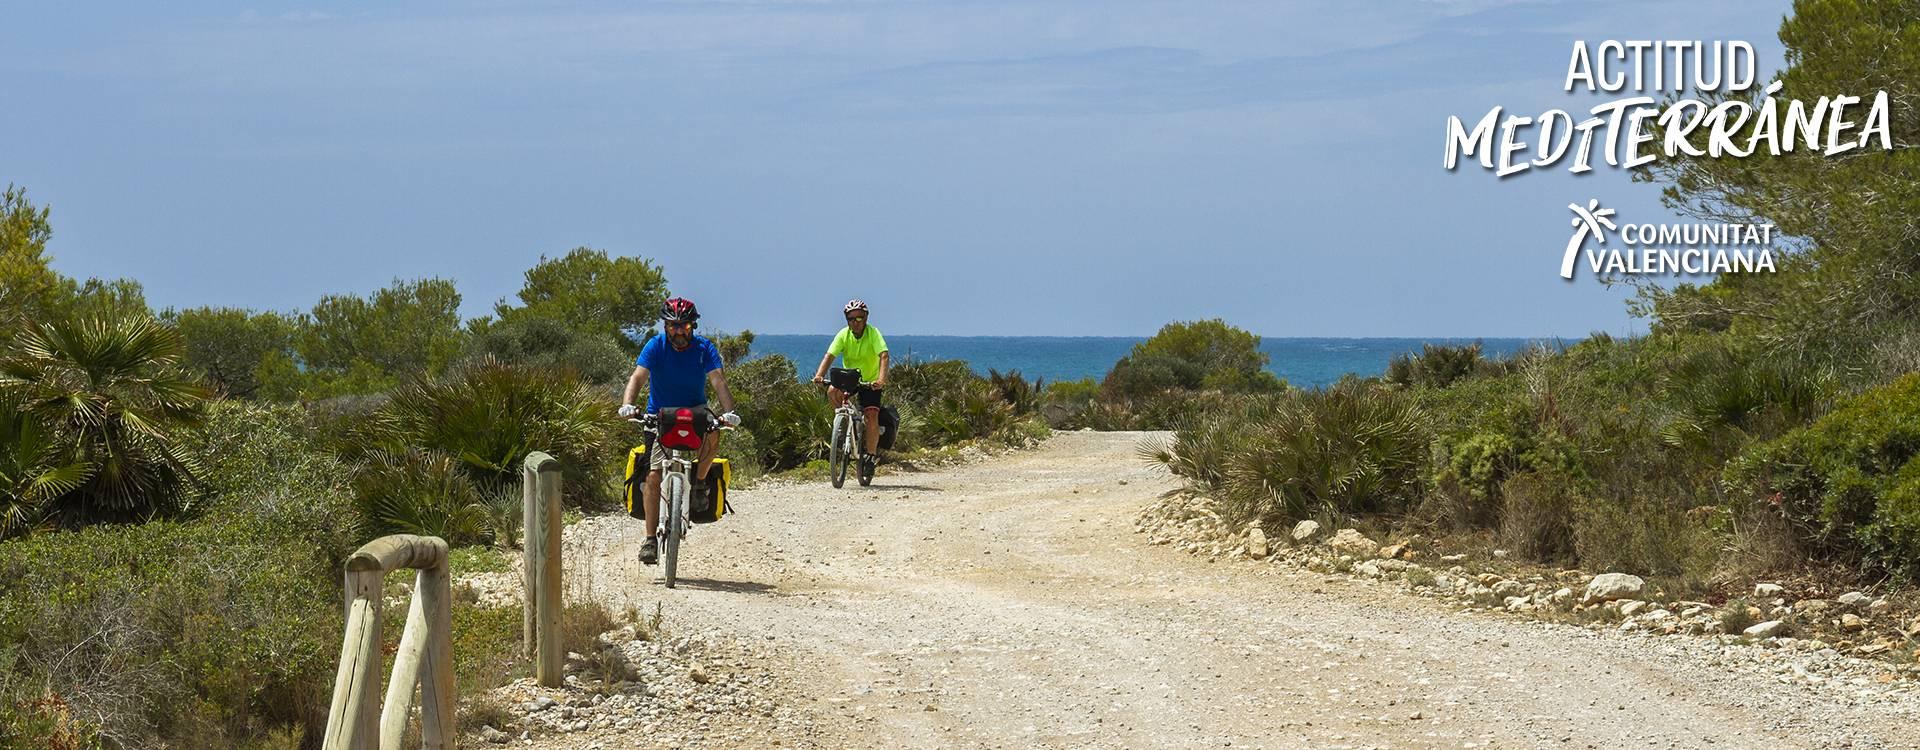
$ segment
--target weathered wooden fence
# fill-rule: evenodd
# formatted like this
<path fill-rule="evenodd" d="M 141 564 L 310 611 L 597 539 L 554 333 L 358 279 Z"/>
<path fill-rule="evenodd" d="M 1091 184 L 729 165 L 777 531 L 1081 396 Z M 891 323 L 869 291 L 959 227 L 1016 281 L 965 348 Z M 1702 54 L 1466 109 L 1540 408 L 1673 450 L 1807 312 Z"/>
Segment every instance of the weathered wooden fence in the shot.
<path fill-rule="evenodd" d="M 420 688 L 423 747 L 436 750 L 455 747 L 455 690 L 451 649 L 451 598 L 447 543 L 439 538 L 401 534 L 382 537 L 359 548 L 346 562 L 345 582 L 347 620 L 323 746 L 324 750 L 399 750 L 404 736 L 416 684 Z M 560 622 L 562 601 L 561 534 L 561 464 L 547 453 L 534 452 L 523 463 L 524 648 L 535 663 L 538 684 L 559 687 L 564 679 Z M 418 570 L 409 611 L 383 701 L 380 688 L 382 587 L 386 573 L 400 569 Z"/>
<path fill-rule="evenodd" d="M 391 534 L 361 546 L 347 561 L 345 576 L 347 620 L 323 746 L 326 750 L 365 750 L 376 747 L 385 750 L 397 750 L 402 743 L 416 684 L 421 695 L 423 747 L 436 750 L 455 746 L 455 690 L 451 652 L 451 596 L 447 544 L 441 538 Z M 407 621 L 401 637 L 382 709 L 376 714 L 375 703 L 380 701 L 381 629 L 382 589 L 386 573 L 400 569 L 417 569 Z"/>
<path fill-rule="evenodd" d="M 561 551 L 562 527 L 562 467 L 558 460 L 543 452 L 533 452 L 523 462 L 523 556 L 524 585 L 523 632 L 525 653 L 534 661 L 536 682 L 544 687 L 560 687 L 563 680 L 563 647 L 561 642 L 562 576 Z"/>

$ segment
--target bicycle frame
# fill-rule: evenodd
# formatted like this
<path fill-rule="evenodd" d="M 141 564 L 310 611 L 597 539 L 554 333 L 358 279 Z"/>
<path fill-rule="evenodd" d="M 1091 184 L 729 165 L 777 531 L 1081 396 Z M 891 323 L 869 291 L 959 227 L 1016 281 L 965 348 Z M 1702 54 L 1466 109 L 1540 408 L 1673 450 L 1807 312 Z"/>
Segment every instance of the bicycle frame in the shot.
<path fill-rule="evenodd" d="M 665 451 L 661 469 L 662 474 L 656 525 L 650 532 L 657 541 L 664 582 L 668 588 L 675 588 L 677 579 L 677 560 L 680 543 L 691 528 L 690 513 L 690 499 L 694 469 L 698 462 L 698 451 L 668 448 L 658 442 L 658 417 L 649 415 L 643 419 L 629 419 L 643 426 L 649 450 Z M 721 424 L 709 439 L 717 439 L 717 433 L 731 428 Z"/>
<path fill-rule="evenodd" d="M 864 453 L 866 422 L 863 409 L 858 406 L 859 389 L 841 391 L 843 398 L 839 406 L 835 408 L 829 448 L 829 477 L 834 488 L 841 488 L 844 484 L 846 472 Z M 871 480 L 866 474 L 860 473 L 860 483 L 864 486 Z"/>

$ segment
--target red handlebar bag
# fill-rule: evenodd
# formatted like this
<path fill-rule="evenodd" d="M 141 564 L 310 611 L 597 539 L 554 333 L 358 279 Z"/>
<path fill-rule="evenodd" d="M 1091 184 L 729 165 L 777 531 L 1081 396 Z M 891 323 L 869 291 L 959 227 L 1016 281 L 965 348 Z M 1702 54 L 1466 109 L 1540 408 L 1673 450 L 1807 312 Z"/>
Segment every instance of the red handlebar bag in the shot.
<path fill-rule="evenodd" d="M 681 450 L 697 450 L 701 447 L 702 434 L 705 430 L 704 420 L 697 418 L 694 410 L 686 408 L 670 408 L 661 410 L 659 422 L 660 428 L 659 442 L 666 448 Z"/>

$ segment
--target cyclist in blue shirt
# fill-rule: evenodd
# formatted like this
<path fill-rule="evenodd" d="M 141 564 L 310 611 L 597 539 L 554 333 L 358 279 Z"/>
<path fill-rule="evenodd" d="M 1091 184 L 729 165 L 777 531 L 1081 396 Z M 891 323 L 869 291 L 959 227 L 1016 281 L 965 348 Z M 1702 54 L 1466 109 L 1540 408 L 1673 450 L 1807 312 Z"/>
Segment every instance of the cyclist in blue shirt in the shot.
<path fill-rule="evenodd" d="M 732 426 L 740 425 L 740 418 L 733 412 L 734 402 L 726 383 L 721 356 L 711 340 L 692 334 L 700 313 L 690 300 L 675 297 L 663 303 L 662 314 L 664 333 L 649 340 L 636 360 L 636 367 L 625 389 L 619 415 L 625 419 L 641 411 L 633 404 L 641 386 L 650 384 L 645 412 L 658 415 L 662 409 L 685 408 L 699 412 L 695 419 L 706 420 L 713 418 L 707 403 L 707 385 L 712 385 L 724 412 L 718 419 Z M 639 552 L 642 563 L 652 565 L 658 561 L 657 543 L 651 533 L 656 528 L 665 452 L 656 445 L 648 447 L 649 465 L 643 492 L 644 517 L 649 536 Z M 718 432 L 701 441 L 696 480 L 705 481 L 720 442 Z"/>

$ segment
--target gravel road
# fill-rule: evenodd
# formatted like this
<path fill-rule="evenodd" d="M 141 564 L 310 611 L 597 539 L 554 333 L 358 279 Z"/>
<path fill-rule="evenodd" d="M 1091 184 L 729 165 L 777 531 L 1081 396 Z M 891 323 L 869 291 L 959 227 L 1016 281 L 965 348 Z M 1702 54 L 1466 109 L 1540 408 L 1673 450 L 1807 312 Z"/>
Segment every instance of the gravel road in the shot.
<path fill-rule="evenodd" d="M 699 746 L 1057 748 L 1733 748 L 1920 748 L 1920 702 L 1903 690 L 1861 699 L 1858 682 L 1809 685 L 1768 667 L 1776 652 L 1699 638 L 1652 638 L 1453 611 L 1441 603 L 1359 581 L 1250 562 L 1210 562 L 1145 542 L 1132 528 L 1136 513 L 1175 483 L 1133 455 L 1140 433 L 1059 433 L 1038 448 L 926 473 L 881 473 L 871 488 L 833 489 L 824 482 L 767 486 L 735 495 L 742 513 L 695 530 L 683 551 L 681 587 L 670 591 L 644 575 L 635 559 L 642 525 L 620 516 L 591 518 L 569 531 L 568 575 L 577 588 L 619 609 L 664 607 L 670 633 L 705 632 L 756 660 L 736 667 L 762 677 L 759 698 L 780 708 L 696 731 L 594 731 L 534 741 L 541 747 Z"/>

